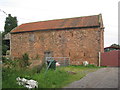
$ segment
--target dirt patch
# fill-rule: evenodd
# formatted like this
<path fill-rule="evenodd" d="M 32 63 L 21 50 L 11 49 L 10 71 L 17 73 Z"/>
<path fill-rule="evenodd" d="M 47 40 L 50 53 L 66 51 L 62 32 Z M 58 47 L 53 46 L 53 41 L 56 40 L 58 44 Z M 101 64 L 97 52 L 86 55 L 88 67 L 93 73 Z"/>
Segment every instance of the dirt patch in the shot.
<path fill-rule="evenodd" d="M 71 71 L 67 71 L 67 73 L 72 74 L 78 74 L 75 72 Z"/>

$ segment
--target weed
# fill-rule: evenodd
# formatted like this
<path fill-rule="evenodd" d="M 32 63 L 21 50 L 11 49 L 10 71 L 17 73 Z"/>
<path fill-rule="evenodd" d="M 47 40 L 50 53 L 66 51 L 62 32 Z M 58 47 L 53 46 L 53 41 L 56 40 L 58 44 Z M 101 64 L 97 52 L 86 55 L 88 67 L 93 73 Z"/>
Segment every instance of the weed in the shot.
<path fill-rule="evenodd" d="M 28 63 L 29 57 L 30 56 L 26 53 L 22 55 L 22 63 L 24 67 L 29 66 L 29 61 Z"/>

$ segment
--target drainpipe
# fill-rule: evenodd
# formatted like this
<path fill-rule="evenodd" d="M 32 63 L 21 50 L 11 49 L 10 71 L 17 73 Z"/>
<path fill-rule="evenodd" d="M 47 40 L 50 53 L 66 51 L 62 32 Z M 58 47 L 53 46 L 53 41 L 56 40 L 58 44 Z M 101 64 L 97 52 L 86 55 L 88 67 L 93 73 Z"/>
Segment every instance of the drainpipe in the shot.
<path fill-rule="evenodd" d="M 101 60 L 101 52 L 99 52 L 99 65 L 98 65 L 100 68 L 101 64 L 100 66 Z"/>

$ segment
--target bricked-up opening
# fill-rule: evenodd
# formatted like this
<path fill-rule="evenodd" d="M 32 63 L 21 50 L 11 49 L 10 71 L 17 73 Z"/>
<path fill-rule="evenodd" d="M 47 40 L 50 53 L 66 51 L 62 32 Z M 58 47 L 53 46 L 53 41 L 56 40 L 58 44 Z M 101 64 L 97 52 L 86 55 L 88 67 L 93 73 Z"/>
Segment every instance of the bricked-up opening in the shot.
<path fill-rule="evenodd" d="M 73 33 L 74 32 L 70 31 L 72 37 L 73 37 Z"/>
<path fill-rule="evenodd" d="M 48 57 L 52 57 L 53 56 L 53 52 L 51 51 L 45 51 L 44 54 L 45 58 Z"/>
<path fill-rule="evenodd" d="M 69 51 L 69 55 L 70 57 L 70 53 Z"/>
<path fill-rule="evenodd" d="M 59 35 L 59 38 L 61 38 L 61 35 Z"/>
<path fill-rule="evenodd" d="M 35 40 L 35 35 L 33 34 L 29 34 L 29 40 L 30 42 L 34 42 Z"/>
<path fill-rule="evenodd" d="M 72 35 L 73 38 L 73 33 L 71 33 Z"/>
<path fill-rule="evenodd" d="M 85 52 L 84 55 L 85 57 Z"/>

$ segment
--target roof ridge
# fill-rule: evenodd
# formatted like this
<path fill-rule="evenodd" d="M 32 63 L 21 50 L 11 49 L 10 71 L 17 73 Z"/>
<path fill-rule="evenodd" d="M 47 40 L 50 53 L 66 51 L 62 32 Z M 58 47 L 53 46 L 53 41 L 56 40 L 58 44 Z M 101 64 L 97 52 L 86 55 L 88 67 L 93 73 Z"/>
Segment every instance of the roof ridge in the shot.
<path fill-rule="evenodd" d="M 32 24 L 32 23 L 47 22 L 47 21 L 55 21 L 55 20 L 66 20 L 66 19 L 75 19 L 75 18 L 93 17 L 93 16 L 98 16 L 99 17 L 100 14 L 97 15 L 80 16 L 80 17 L 70 17 L 71 18 L 51 19 L 51 20 L 36 21 L 36 22 L 23 23 L 23 24 Z M 22 25 L 22 24 L 21 25 Z"/>

